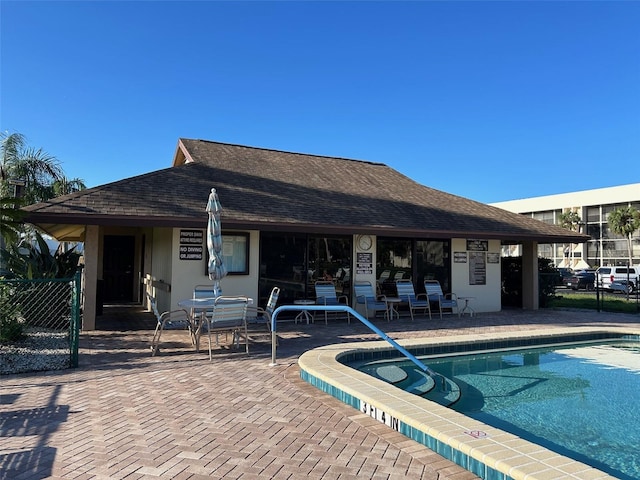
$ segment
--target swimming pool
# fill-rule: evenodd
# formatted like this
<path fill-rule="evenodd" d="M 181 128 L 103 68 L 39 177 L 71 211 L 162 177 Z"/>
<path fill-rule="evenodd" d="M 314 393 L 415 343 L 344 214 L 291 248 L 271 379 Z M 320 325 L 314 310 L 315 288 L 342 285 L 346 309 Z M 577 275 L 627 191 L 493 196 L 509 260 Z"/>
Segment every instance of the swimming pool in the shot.
<path fill-rule="evenodd" d="M 570 458 L 547 445 L 524 439 L 518 430 L 508 431 L 505 420 L 497 426 L 491 425 L 474 412 L 465 414 L 401 390 L 385 382 L 358 371 L 345 364 L 351 362 L 369 362 L 397 356 L 383 341 L 325 346 L 305 353 L 299 360 L 301 377 L 311 384 L 433 450 L 484 479 L 581 479 L 612 478 L 620 474 L 615 467 L 610 475 L 586 463 L 586 458 L 580 457 L 583 461 Z M 554 334 L 535 332 L 517 332 L 497 340 L 486 334 L 469 337 L 465 336 L 409 340 L 401 344 L 415 355 L 447 355 L 528 346 L 539 346 L 552 343 L 578 342 L 624 338 L 636 341 L 640 338 L 640 332 L 617 329 L 570 328 L 554 330 Z M 522 385 L 511 388 L 528 396 L 531 389 Z M 574 388 L 584 388 L 584 378 L 574 378 Z M 516 367 L 520 360 L 512 357 L 500 361 L 511 362 Z M 623 428 L 617 435 L 627 438 Z M 459 400 L 460 407 L 466 400 Z M 427 363 L 433 368 L 433 360 Z M 549 382 L 541 379 L 540 384 Z"/>
<path fill-rule="evenodd" d="M 632 401 L 640 396 L 640 341 L 618 341 L 587 343 L 540 348 L 511 350 L 481 354 L 470 354 L 446 358 L 420 358 L 433 370 L 457 385 L 459 389 L 451 389 L 448 385 L 441 394 L 442 386 L 438 381 L 423 382 L 425 375 L 409 360 L 357 362 L 355 366 L 361 371 L 394 384 L 400 388 L 445 404 L 466 415 L 609 473 L 621 479 L 640 479 L 640 402 Z"/>

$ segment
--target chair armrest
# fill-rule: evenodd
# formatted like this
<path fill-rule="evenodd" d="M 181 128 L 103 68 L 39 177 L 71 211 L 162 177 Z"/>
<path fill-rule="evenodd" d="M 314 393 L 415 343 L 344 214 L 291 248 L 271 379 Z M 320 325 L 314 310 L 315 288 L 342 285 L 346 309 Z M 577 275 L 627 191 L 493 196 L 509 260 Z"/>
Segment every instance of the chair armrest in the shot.
<path fill-rule="evenodd" d="M 445 294 L 444 297 L 450 299 L 458 301 L 457 300 L 457 295 L 454 293 L 447 293 L 449 294 Z"/>
<path fill-rule="evenodd" d="M 183 309 L 178 309 L 176 310 L 163 312 L 160 317 L 160 321 L 164 320 L 165 318 L 178 320 L 183 319 L 191 322 L 191 317 L 187 310 Z"/>
<path fill-rule="evenodd" d="M 428 301 L 429 299 L 428 295 L 425 293 L 420 293 L 415 296 L 415 299 L 418 300 L 422 298 L 423 298 Z"/>
<path fill-rule="evenodd" d="M 341 295 L 337 297 L 338 302 L 341 302 L 339 301 L 344 300 L 344 303 L 347 304 L 348 304 L 348 297 L 345 295 Z"/>

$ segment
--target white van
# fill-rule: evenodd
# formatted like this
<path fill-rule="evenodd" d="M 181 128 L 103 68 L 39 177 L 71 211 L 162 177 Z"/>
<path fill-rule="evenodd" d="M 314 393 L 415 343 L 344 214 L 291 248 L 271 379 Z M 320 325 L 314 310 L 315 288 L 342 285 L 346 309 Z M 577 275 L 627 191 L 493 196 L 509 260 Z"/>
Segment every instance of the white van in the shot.
<path fill-rule="evenodd" d="M 617 281 L 624 281 L 629 280 L 629 293 L 633 292 L 638 286 L 640 279 L 640 266 L 625 267 L 617 266 L 611 267 L 599 267 L 596 271 L 596 281 L 599 282 L 600 287 L 609 290 L 612 282 Z"/>

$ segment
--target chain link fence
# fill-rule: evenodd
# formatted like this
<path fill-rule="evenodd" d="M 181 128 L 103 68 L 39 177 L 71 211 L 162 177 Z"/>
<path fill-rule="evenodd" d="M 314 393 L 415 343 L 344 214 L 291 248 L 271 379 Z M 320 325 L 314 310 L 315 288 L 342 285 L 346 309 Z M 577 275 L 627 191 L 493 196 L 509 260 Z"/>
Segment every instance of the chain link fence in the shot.
<path fill-rule="evenodd" d="M 69 368 L 78 366 L 78 349 L 80 325 L 80 306 L 81 276 L 79 272 L 72 278 L 62 279 L 0 280 L 0 373 L 4 374 Z"/>

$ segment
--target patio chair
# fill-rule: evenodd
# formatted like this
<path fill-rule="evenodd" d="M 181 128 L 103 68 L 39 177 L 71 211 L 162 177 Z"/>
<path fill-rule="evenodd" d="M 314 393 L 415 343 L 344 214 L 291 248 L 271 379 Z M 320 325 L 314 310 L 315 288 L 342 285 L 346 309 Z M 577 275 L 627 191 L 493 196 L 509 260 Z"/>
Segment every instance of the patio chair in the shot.
<path fill-rule="evenodd" d="M 247 327 L 249 335 L 251 332 L 271 333 L 271 324 L 273 311 L 275 310 L 280 291 L 280 287 L 273 287 L 269 297 L 265 308 L 248 306 L 247 323 Z"/>
<path fill-rule="evenodd" d="M 153 313 L 156 316 L 157 322 L 151 344 L 151 352 L 154 357 L 159 350 L 159 344 L 161 335 L 164 330 L 188 330 L 192 344 L 196 344 L 195 334 L 195 330 L 192 322 L 192 318 L 186 310 L 181 309 L 160 313 L 158 309 L 156 298 L 148 293 L 146 295 Z"/>
<path fill-rule="evenodd" d="M 398 270 L 394 275 L 394 281 L 402 280 L 404 278 L 405 272 L 401 270 Z"/>
<path fill-rule="evenodd" d="M 422 310 L 425 316 L 428 310 L 430 320 L 431 318 L 431 310 L 429 301 L 426 294 L 420 294 L 416 295 L 412 281 L 408 279 L 396 281 L 397 295 L 402 301 L 408 304 L 408 306 L 412 322 L 414 319 L 414 310 Z"/>
<path fill-rule="evenodd" d="M 377 281 L 379 282 L 377 283 L 383 283 L 387 280 L 389 279 L 391 273 L 390 270 L 384 270 L 380 275 Z"/>
<path fill-rule="evenodd" d="M 459 318 L 460 316 L 460 310 L 458 306 L 457 296 L 455 293 L 443 294 L 443 292 L 439 281 L 435 280 L 425 280 L 424 283 L 426 293 L 430 302 L 430 303 L 437 304 L 439 309 L 440 317 L 442 320 L 443 309 L 450 309 L 452 315 L 455 308 Z"/>
<path fill-rule="evenodd" d="M 386 319 L 390 320 L 389 310 L 385 295 L 376 296 L 376 295 L 370 282 L 366 281 L 358 281 L 354 283 L 354 287 L 357 303 L 365 306 L 365 312 L 366 318 L 369 318 L 369 313 L 373 312 L 374 320 L 378 311 L 383 311 Z"/>
<path fill-rule="evenodd" d="M 193 290 L 192 299 L 216 298 L 216 293 L 212 284 L 202 284 L 200 285 L 196 285 Z M 212 309 L 195 311 L 194 309 L 191 309 L 191 315 L 196 321 L 200 321 L 204 315 L 212 315 Z M 216 334 L 216 345 L 220 344 L 219 343 L 219 334 Z"/>
<path fill-rule="evenodd" d="M 318 281 L 315 283 L 316 303 L 318 305 L 332 306 L 344 304 L 348 306 L 348 297 L 344 295 L 337 296 L 335 286 L 332 281 Z M 328 324 L 328 312 L 324 311 L 325 320 L 325 324 Z M 347 318 L 349 324 L 350 322 L 350 316 L 347 311 Z M 314 323 L 315 321 L 315 310 L 314 312 Z"/>
<path fill-rule="evenodd" d="M 209 359 L 212 361 L 211 332 L 218 333 L 224 332 L 233 334 L 232 342 L 239 348 L 239 340 L 240 336 L 245 337 L 245 348 L 247 355 L 249 352 L 249 346 L 247 330 L 247 323 L 246 319 L 247 313 L 248 298 L 239 296 L 235 297 L 229 296 L 220 296 L 215 299 L 211 314 L 202 315 L 196 334 L 196 350 L 199 351 L 199 343 L 201 335 L 206 331 L 209 343 Z"/>

